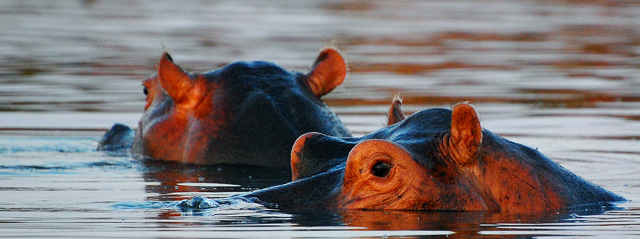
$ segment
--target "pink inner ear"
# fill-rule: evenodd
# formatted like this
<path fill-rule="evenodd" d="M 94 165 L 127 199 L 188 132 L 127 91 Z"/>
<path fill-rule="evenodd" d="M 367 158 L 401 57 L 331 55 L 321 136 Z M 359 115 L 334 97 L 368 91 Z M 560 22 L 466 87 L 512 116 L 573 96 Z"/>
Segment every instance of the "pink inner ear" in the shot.
<path fill-rule="evenodd" d="M 387 125 L 391 125 L 399 122 L 405 119 L 404 113 L 403 112 L 401 108 L 402 103 L 402 99 L 398 96 L 396 96 L 392 102 L 388 113 L 388 121 Z"/>
<path fill-rule="evenodd" d="M 307 74 L 308 78 L 307 83 L 314 94 L 318 97 L 320 97 L 328 93 L 341 84 L 346 76 L 347 68 L 345 61 L 339 52 L 332 48 L 327 48 L 320 53 L 312 67 L 312 70 Z"/>
<path fill-rule="evenodd" d="M 466 103 L 462 103 L 455 106 L 453 110 L 451 126 L 451 139 L 456 148 L 460 152 L 456 152 L 461 156 L 456 160 L 464 164 L 472 161 L 472 156 L 476 154 L 482 140 L 482 130 L 479 119 L 475 110 L 472 106 Z"/>
<path fill-rule="evenodd" d="M 193 88 L 193 83 L 184 70 L 173 62 L 171 56 L 165 52 L 162 56 L 159 63 L 158 70 L 159 82 L 162 87 L 172 99 L 176 102 L 181 102 L 185 100 L 189 96 L 188 92 Z"/>

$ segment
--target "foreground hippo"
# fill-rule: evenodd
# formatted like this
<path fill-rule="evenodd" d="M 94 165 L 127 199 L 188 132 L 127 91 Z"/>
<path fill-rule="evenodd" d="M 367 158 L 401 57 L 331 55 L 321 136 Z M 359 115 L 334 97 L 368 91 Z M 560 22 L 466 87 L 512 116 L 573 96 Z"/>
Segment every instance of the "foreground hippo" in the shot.
<path fill-rule="evenodd" d="M 321 132 L 325 134 L 344 137 L 351 135 L 332 111 L 319 99 L 342 83 L 346 75 L 346 64 L 339 52 L 331 48 L 327 48 L 320 53 L 310 72 L 306 74 L 288 71 L 274 64 L 266 62 L 236 62 L 219 69 L 203 73 L 188 73 L 174 63 L 168 53 L 164 53 L 159 62 L 157 75 L 143 81 L 146 102 L 144 113 L 135 132 L 135 137 L 129 137 L 134 134 L 132 130 L 121 126 L 115 127 L 105 135 L 99 144 L 99 150 L 110 150 L 114 148 L 121 148 L 131 145 L 131 152 L 150 158 L 196 164 L 242 164 L 259 166 L 282 167 L 290 167 L 290 149 L 297 138 L 307 132 Z M 131 139 L 130 143 L 117 142 L 121 139 Z"/>
<path fill-rule="evenodd" d="M 295 144 L 292 151 L 293 182 L 237 196 L 241 199 L 259 202 L 267 206 L 292 209 L 311 208 L 421 210 L 486 211 L 520 213 L 550 211 L 573 206 L 625 200 L 621 197 L 582 179 L 546 157 L 536 150 L 510 141 L 481 128 L 479 119 L 473 107 L 465 103 L 456 105 L 453 110 L 443 109 L 430 109 L 418 112 L 405 119 L 400 108 L 400 102 L 395 100 L 390 111 L 389 126 L 360 138 L 339 138 L 311 132 L 300 137 Z"/>

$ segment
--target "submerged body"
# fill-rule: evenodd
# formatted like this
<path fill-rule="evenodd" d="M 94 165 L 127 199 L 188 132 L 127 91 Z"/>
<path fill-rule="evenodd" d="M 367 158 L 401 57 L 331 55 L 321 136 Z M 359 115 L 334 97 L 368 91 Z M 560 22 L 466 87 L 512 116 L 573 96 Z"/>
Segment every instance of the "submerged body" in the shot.
<path fill-rule="evenodd" d="M 390 111 L 389 126 L 360 138 L 339 138 L 316 133 L 305 134 L 298 139 L 292 151 L 293 182 L 241 195 L 269 206 L 297 209 L 302 208 L 410 210 L 488 211 L 516 213 L 526 213 L 548 211 L 574 206 L 604 202 L 621 201 L 625 199 L 587 181 L 572 173 L 534 149 L 510 141 L 481 128 L 479 119 L 473 107 L 467 104 L 458 104 L 453 110 L 441 109 L 430 109 L 419 112 L 405 119 L 400 110 L 400 102 L 395 101 Z"/>
<path fill-rule="evenodd" d="M 167 53 L 163 54 L 158 67 L 158 73 L 143 82 L 146 101 L 144 113 L 139 122 L 132 144 L 131 152 L 146 157 L 163 160 L 200 164 L 240 164 L 276 167 L 289 167 L 290 148 L 298 137 L 304 133 L 317 131 L 336 136 L 350 136 L 348 131 L 334 113 L 319 99 L 342 83 L 346 75 L 346 65 L 341 55 L 334 49 L 328 48 L 321 52 L 309 73 L 290 72 L 274 64 L 266 62 L 235 62 L 217 70 L 198 74 L 188 73 L 174 63 Z M 123 134 L 131 134 L 125 130 L 118 129 Z M 98 147 L 106 148 L 102 144 Z"/>

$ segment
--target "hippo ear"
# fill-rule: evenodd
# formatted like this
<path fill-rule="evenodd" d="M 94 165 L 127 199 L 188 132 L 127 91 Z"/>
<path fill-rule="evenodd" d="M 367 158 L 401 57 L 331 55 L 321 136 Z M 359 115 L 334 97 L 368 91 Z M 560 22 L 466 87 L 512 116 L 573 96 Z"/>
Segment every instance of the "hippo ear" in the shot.
<path fill-rule="evenodd" d="M 341 84 L 346 76 L 347 68 L 345 61 L 339 52 L 332 48 L 327 48 L 322 51 L 317 58 L 310 72 L 307 74 L 308 78 L 306 83 L 314 94 L 318 97 L 325 95 Z"/>
<path fill-rule="evenodd" d="M 160 60 L 158 67 L 158 75 L 160 79 L 160 83 L 162 87 L 176 103 L 182 102 L 189 97 L 189 93 L 192 89 L 194 85 L 193 79 L 192 81 L 186 72 L 180 67 L 174 63 L 168 52 L 164 52 Z"/>
<path fill-rule="evenodd" d="M 475 110 L 472 106 L 465 102 L 459 104 L 454 107 L 452 117 L 451 125 L 450 142 L 454 147 L 449 149 L 457 151 L 452 153 L 455 161 L 462 165 L 474 162 L 476 156 L 482 140 L 482 130 L 479 119 Z"/>
<path fill-rule="evenodd" d="M 405 119 L 405 117 L 401 108 L 402 103 L 402 99 L 398 96 L 396 96 L 392 102 L 388 113 L 388 120 L 387 124 L 388 126 L 396 123 L 401 121 Z"/>

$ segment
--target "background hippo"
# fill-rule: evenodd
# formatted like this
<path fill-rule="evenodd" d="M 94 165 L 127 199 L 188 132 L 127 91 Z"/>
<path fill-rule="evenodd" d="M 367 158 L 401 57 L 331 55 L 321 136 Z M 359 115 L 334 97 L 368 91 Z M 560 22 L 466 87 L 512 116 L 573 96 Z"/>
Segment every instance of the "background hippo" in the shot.
<path fill-rule="evenodd" d="M 405 119 L 400 108 L 400 100 L 395 100 L 390 109 L 389 126 L 360 138 L 336 138 L 317 133 L 308 133 L 298 139 L 292 151 L 292 165 L 294 182 L 253 192 L 241 197 L 252 198 L 269 206 L 284 208 L 299 208 L 314 207 L 356 209 L 489 211 L 520 213 L 548 211 L 572 206 L 624 200 L 625 199 L 582 179 L 533 149 L 510 141 L 481 128 L 479 119 L 473 107 L 465 103 L 456 105 L 453 110 L 435 108 L 418 112 Z"/>
<path fill-rule="evenodd" d="M 199 74 L 186 72 L 173 62 L 169 53 L 164 53 L 159 62 L 157 75 L 143 81 L 146 102 L 144 113 L 133 138 L 131 152 L 137 154 L 156 159 L 199 164 L 241 164 L 277 167 L 289 167 L 290 163 L 289 159 L 291 146 L 300 135 L 307 132 L 321 132 L 325 134 L 344 137 L 351 135 L 334 113 L 330 111 L 319 98 L 328 93 L 343 82 L 347 69 L 343 58 L 335 49 L 327 48 L 320 53 L 310 72 L 306 74 L 288 71 L 274 64 L 266 62 L 236 62 L 216 70 Z M 109 131 L 101 141 L 99 149 L 110 149 L 116 138 L 129 139 L 121 135 L 131 135 L 134 131 L 118 126 Z M 118 146 L 129 144 L 120 142 Z"/>

